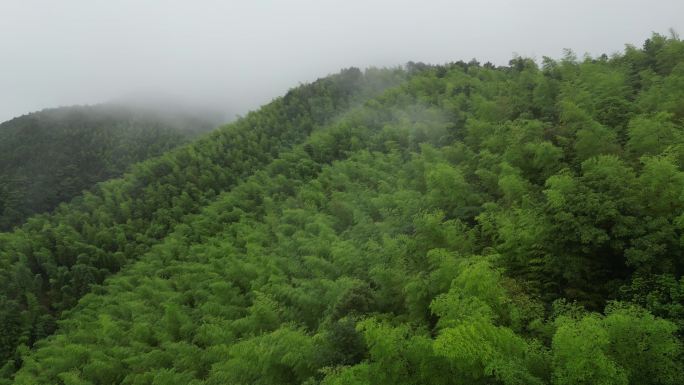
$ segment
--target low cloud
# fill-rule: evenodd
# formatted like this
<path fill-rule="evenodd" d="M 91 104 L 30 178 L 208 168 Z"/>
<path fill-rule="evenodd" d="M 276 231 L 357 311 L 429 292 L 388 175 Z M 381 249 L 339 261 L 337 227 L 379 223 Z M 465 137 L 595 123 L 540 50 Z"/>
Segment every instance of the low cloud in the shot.
<path fill-rule="evenodd" d="M 626 42 L 639 45 L 653 32 L 667 33 L 668 28 L 684 31 L 684 1 L 588 1 L 496 0 L 485 2 L 436 0 L 422 1 L 301 0 L 287 1 L 173 1 L 159 0 L 137 1 L 69 0 L 57 2 L 33 0 L 0 2 L 0 121 L 43 108 L 65 105 L 99 103 L 134 95 L 153 95 L 160 98 L 170 98 L 218 112 L 227 118 L 256 108 L 301 82 L 308 82 L 345 67 L 392 66 L 412 61 L 438 63 L 475 58 L 503 65 L 515 54 L 539 58 L 546 56 L 559 57 L 566 48 L 595 55 L 620 51 Z"/>

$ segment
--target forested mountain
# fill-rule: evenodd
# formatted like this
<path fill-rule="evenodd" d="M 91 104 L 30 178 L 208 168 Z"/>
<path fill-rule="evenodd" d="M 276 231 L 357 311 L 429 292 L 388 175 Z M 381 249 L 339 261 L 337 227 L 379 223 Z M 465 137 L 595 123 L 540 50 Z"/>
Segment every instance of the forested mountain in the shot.
<path fill-rule="evenodd" d="M 134 107 L 121 102 L 90 106 L 79 106 L 50 109 L 25 115 L 0 124 L 0 229 L 5 231 L 23 222 L 32 214 L 50 211 L 62 202 L 66 202 L 90 188 L 96 183 L 120 176 L 132 164 L 161 154 L 188 141 L 199 134 L 214 128 L 212 121 L 188 112 L 161 111 L 158 107 Z"/>
<path fill-rule="evenodd" d="M 354 68 L 294 89 L 259 110 L 192 143 L 138 164 L 122 177 L 102 184 L 48 215 L 35 216 L 11 233 L 0 234 L 0 347 L 5 383 L 37 384 L 683 384 L 684 261 L 684 42 L 654 34 L 641 48 L 628 46 L 623 54 L 578 60 L 570 51 L 560 60 L 545 58 L 541 64 L 518 56 L 502 67 L 470 61 L 437 66 L 411 63 L 401 69 L 360 71 Z"/>

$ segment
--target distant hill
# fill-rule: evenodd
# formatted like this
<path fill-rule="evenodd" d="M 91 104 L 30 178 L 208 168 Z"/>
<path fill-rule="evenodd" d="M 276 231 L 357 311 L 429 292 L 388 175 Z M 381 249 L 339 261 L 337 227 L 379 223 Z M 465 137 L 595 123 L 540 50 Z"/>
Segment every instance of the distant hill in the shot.
<path fill-rule="evenodd" d="M 21 223 L 31 214 L 53 210 L 59 203 L 68 201 L 96 183 L 119 176 L 132 164 L 167 151 L 212 128 L 213 122 L 186 112 L 176 112 L 147 107 L 135 107 L 119 103 L 109 104 L 55 108 L 25 115 L 0 124 L 0 231 L 7 230 L 13 226 Z"/>

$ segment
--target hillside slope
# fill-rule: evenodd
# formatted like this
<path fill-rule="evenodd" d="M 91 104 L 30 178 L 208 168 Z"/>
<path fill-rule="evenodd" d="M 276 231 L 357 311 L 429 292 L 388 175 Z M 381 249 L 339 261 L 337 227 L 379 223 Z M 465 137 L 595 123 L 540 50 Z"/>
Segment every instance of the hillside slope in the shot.
<path fill-rule="evenodd" d="M 640 48 L 630 47 L 615 57 L 546 59 L 540 67 L 529 59 L 515 58 L 505 67 L 460 62 L 442 66 L 408 65 L 404 71 L 380 72 L 388 85 L 366 93 L 371 77 L 352 71 L 301 88 L 211 137 L 135 168 L 138 172 L 103 187 L 98 196 L 84 196 L 82 206 L 65 207 L 50 218 L 37 218 L 15 233 L 4 235 L 3 263 L 7 314 L 3 335 L 17 335 L 5 351 L 10 360 L 3 370 L 18 384 L 579 384 L 682 384 L 682 329 L 684 318 L 684 41 L 654 35 Z M 63 310 L 55 334 L 43 339 L 41 306 L 46 303 Z M 183 184 L 209 167 L 226 182 L 208 192 L 217 183 Z M 278 126 L 279 138 L 295 135 L 268 148 L 259 129 Z M 141 196 L 172 195 L 138 204 L 134 187 L 149 189 Z M 248 133 L 236 147 L 222 135 Z M 82 224 L 100 217 L 99 231 Z M 188 165 L 202 161 L 201 172 Z M 88 273 L 97 278 L 83 282 Z"/>
<path fill-rule="evenodd" d="M 61 312 L 70 308 L 94 284 L 100 283 L 110 274 L 145 253 L 150 247 L 161 240 L 188 215 L 196 212 L 214 200 L 218 194 L 232 187 L 270 162 L 283 151 L 302 141 L 322 124 L 335 117 L 337 111 L 347 109 L 360 95 L 373 94 L 398 81 L 401 74 L 394 71 L 370 71 L 366 77 L 357 69 L 350 69 L 339 74 L 296 89 L 233 124 L 221 128 L 195 142 L 136 165 L 121 178 L 99 184 L 92 190 L 64 205 L 51 214 L 34 216 L 25 224 L 11 233 L 0 233 L 0 301 L 3 311 L 0 315 L 0 356 L 6 377 L 21 363 L 17 359 L 20 352 L 51 333 Z"/>
<path fill-rule="evenodd" d="M 0 124 L 0 231 L 6 231 L 13 226 L 23 223 L 32 214 L 51 211 L 60 203 L 66 202 L 100 182 L 122 175 L 130 165 L 161 154 L 188 141 L 194 137 L 213 128 L 212 122 L 184 113 L 159 113 L 153 110 L 126 106 L 122 104 L 101 104 L 103 105 L 54 108 L 25 115 Z"/>

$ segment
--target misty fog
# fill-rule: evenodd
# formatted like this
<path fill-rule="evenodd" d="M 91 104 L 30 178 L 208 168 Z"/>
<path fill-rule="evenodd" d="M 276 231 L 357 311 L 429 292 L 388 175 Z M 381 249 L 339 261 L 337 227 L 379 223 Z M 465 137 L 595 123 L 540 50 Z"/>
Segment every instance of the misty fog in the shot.
<path fill-rule="evenodd" d="M 497 0 L 483 2 L 434 0 L 424 1 L 295 0 L 291 1 L 259 0 L 255 1 L 69 0 L 62 1 L 14 0 L 0 2 L 0 121 L 44 108 L 78 104 L 92 104 L 114 100 L 131 100 L 137 103 L 147 100 L 170 101 L 217 114 L 228 120 L 235 114 L 244 114 L 302 82 L 311 81 L 345 67 L 393 66 L 412 61 L 438 63 L 475 58 L 500 65 L 505 64 L 515 54 L 539 59 L 543 56 L 560 57 L 564 48 L 593 55 L 621 51 L 625 43 L 640 45 L 652 32 L 667 33 L 669 28 L 684 32 L 684 2 L 680 0 L 646 1 L 624 0 L 589 1 Z"/>

